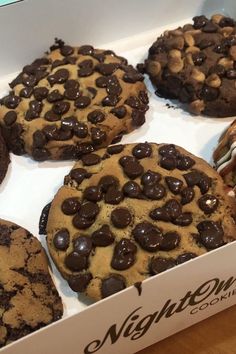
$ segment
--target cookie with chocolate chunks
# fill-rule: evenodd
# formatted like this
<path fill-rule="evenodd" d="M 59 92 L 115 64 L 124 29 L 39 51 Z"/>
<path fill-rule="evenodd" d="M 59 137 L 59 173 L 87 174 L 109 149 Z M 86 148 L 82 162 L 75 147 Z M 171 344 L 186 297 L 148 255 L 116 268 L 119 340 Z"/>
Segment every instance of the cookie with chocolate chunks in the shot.
<path fill-rule="evenodd" d="M 86 155 L 77 163 L 65 178 L 65 182 L 55 196 L 50 209 L 46 228 L 48 247 L 56 266 L 74 291 L 83 292 L 95 299 L 103 298 L 154 275 L 222 246 L 236 237 L 236 227 L 232 216 L 235 211 L 231 198 L 226 196 L 222 179 L 213 168 L 204 161 L 181 148 L 172 144 L 145 143 L 115 145 Z"/>
<path fill-rule="evenodd" d="M 11 222 L 0 219 L 0 319 L 0 348 L 51 323 L 60 319 L 63 313 L 63 307 L 61 299 L 54 285 L 48 269 L 48 260 L 45 252 L 39 241 L 29 232 L 21 227 Z"/>
<path fill-rule="evenodd" d="M 10 162 L 10 160 L 8 150 L 5 142 L 3 138 L 1 132 L 1 128 L 0 130 L 0 184 L 1 184 L 7 172 L 8 166 Z"/>
<path fill-rule="evenodd" d="M 144 69 L 149 76 L 156 89 L 156 95 L 160 97 L 171 99 L 177 99 L 186 106 L 189 111 L 194 114 L 200 114 L 212 117 L 227 117 L 236 115 L 236 20 L 219 14 L 215 14 L 209 19 L 203 15 L 194 17 L 193 22 L 173 30 L 168 30 L 153 43 L 149 50 L 148 58 L 145 62 Z"/>
<path fill-rule="evenodd" d="M 37 59 L 31 64 L 24 67 L 22 71 L 10 84 L 11 92 L 1 99 L 0 114 L 0 122 L 9 150 L 18 155 L 27 153 L 37 161 L 77 159 L 86 154 L 120 140 L 122 136 L 141 126 L 145 121 L 145 113 L 148 108 L 148 97 L 146 88 L 143 82 L 144 77 L 122 57 L 116 55 L 113 51 L 96 49 L 89 45 L 85 45 L 78 47 L 73 47 L 64 44 L 62 40 L 57 40 L 50 53 L 46 54 L 43 58 Z"/>

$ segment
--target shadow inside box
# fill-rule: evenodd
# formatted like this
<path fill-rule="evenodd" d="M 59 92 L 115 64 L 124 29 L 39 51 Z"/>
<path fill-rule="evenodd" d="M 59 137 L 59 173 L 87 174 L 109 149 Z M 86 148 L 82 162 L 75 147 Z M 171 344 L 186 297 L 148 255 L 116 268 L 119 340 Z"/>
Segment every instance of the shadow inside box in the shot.
<path fill-rule="evenodd" d="M 200 6 L 199 14 L 211 15 L 217 12 L 225 15 L 231 17 L 236 17 L 236 13 L 235 0 L 223 0 L 225 1 L 219 0 L 213 0 L 215 1 L 209 0 L 205 0 L 202 4 L 201 8 Z"/>

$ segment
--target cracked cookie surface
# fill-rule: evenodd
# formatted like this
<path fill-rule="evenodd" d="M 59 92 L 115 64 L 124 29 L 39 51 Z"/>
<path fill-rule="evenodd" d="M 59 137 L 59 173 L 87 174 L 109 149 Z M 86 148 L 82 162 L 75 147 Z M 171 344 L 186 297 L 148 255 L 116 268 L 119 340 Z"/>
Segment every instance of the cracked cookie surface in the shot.
<path fill-rule="evenodd" d="M 231 199 L 225 195 L 224 186 L 220 176 L 204 161 L 196 157 L 179 147 L 172 145 L 147 143 L 115 145 L 91 154 L 84 155 L 65 178 L 65 183 L 58 191 L 52 203 L 49 213 L 47 225 L 47 242 L 50 253 L 61 274 L 67 279 L 70 286 L 74 291 L 83 292 L 95 299 L 103 298 L 154 275 L 225 244 L 235 238 L 236 230 L 232 215 L 234 211 Z"/>
<path fill-rule="evenodd" d="M 174 30 L 168 30 L 153 43 L 149 50 L 149 54 L 148 58 L 145 62 L 145 70 L 156 88 L 156 94 L 161 97 L 173 99 L 177 99 L 181 102 L 187 105 L 189 112 L 196 114 L 202 114 L 213 117 L 224 117 L 236 115 L 236 22 L 231 18 L 216 14 L 209 19 L 204 16 L 197 16 L 193 18 L 193 24 L 187 24 Z"/>
<path fill-rule="evenodd" d="M 89 45 L 74 47 L 65 45 L 63 41 L 58 40 L 49 53 L 42 58 L 36 60 L 30 65 L 26 65 L 23 70 L 10 84 L 12 91 L 1 100 L 0 113 L 0 121 L 6 141 L 10 150 L 19 155 L 27 153 L 36 160 L 41 161 L 50 159 L 61 160 L 80 158 L 82 154 L 91 152 L 97 149 L 119 141 L 123 135 L 142 125 L 145 121 L 145 113 L 148 108 L 148 98 L 142 75 L 127 63 L 127 59 L 117 56 L 113 51 L 95 49 Z"/>
<path fill-rule="evenodd" d="M 61 318 L 63 309 L 61 300 L 49 274 L 47 257 L 39 241 L 26 230 L 11 222 L 0 219 L 0 347 L 10 343 L 28 334 Z"/>

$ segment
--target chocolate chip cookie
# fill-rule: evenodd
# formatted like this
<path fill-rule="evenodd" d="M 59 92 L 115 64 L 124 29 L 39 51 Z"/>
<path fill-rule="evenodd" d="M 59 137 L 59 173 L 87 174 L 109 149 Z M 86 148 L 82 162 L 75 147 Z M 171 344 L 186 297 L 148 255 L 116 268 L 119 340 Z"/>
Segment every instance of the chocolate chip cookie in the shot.
<path fill-rule="evenodd" d="M 228 186 L 235 187 L 236 183 L 236 154 L 235 156 L 236 148 L 236 119 L 231 124 L 225 131 L 220 138 L 218 145 L 213 154 L 213 158 L 217 172 L 221 175 L 223 179 Z"/>
<path fill-rule="evenodd" d="M 62 275 L 67 279 L 70 286 L 74 291 L 83 292 L 95 299 L 103 298 L 145 279 L 223 245 L 236 237 L 236 229 L 233 217 L 232 200 L 224 194 L 222 178 L 203 160 L 174 145 L 146 143 L 125 145 L 115 145 L 84 156 L 75 165 L 65 180 L 64 186 L 60 188 L 53 201 L 49 213 L 47 225 L 47 239 L 48 247 L 54 261 Z"/>
<path fill-rule="evenodd" d="M 63 311 L 62 302 L 54 285 L 48 270 L 48 261 L 45 253 L 39 241 L 26 230 L 15 224 L 4 220 L 0 220 L 0 347 L 10 343 L 24 336 L 61 318 Z"/>
<path fill-rule="evenodd" d="M 202 114 L 213 117 L 224 117 L 236 115 L 236 22 L 231 18 L 216 14 L 209 19 L 204 16 L 197 16 L 193 18 L 193 24 L 187 24 L 174 30 L 167 31 L 155 41 L 149 50 L 149 55 L 146 61 L 144 70 L 148 73 L 156 89 L 156 94 L 161 97 L 173 99 L 177 99 L 184 104 L 186 104 L 190 112 L 196 114 Z"/>
<path fill-rule="evenodd" d="M 1 184 L 6 174 L 8 166 L 10 162 L 10 160 L 8 150 L 6 146 L 6 144 L 3 138 L 1 132 L 1 128 L 0 131 L 0 184 Z"/>
<path fill-rule="evenodd" d="M 14 153 L 20 155 L 27 153 L 36 160 L 41 161 L 51 159 L 78 159 L 85 153 L 90 153 L 97 149 L 119 141 L 123 135 L 142 125 L 145 121 L 145 113 L 148 108 L 148 98 L 142 75 L 127 63 L 127 59 L 117 56 L 113 51 L 95 49 L 88 44 L 77 48 L 65 45 L 63 41 L 57 40 L 56 44 L 51 47 L 51 52 L 44 57 L 36 60 L 30 65 L 26 65 L 23 70 L 10 84 L 12 91 L 1 100 L 0 115 L 0 123 L 9 148 Z"/>

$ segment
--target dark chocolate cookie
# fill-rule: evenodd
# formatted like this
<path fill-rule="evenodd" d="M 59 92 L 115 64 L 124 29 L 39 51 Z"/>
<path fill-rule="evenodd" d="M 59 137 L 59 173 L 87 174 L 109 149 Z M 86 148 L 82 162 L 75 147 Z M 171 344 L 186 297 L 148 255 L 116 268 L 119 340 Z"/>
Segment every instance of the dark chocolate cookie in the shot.
<path fill-rule="evenodd" d="M 0 131 L 0 184 L 1 184 L 6 174 L 10 160 L 8 150 L 6 146 L 6 144 L 3 138 L 1 132 L 1 128 Z"/>
<path fill-rule="evenodd" d="M 15 224 L 4 220 L 0 220 L 0 347 L 10 343 L 28 334 L 61 318 L 63 311 L 62 303 L 60 298 L 49 273 L 47 256 L 39 241 L 31 234 L 26 230 Z"/>
<path fill-rule="evenodd" d="M 236 24 L 234 20 L 228 17 L 221 15 L 213 15 L 210 20 L 204 16 L 197 16 L 193 18 L 193 24 L 187 24 L 174 30 L 167 31 L 155 41 L 149 50 L 149 54 L 148 58 L 145 62 L 145 70 L 149 75 L 156 89 L 156 94 L 161 97 L 173 99 L 177 99 L 181 102 L 188 105 L 189 112 L 196 114 L 202 114 L 213 117 L 224 117 L 236 115 Z"/>
<path fill-rule="evenodd" d="M 123 135 L 142 125 L 145 121 L 145 113 L 148 108 L 148 98 L 142 75 L 127 63 L 127 59 L 117 56 L 113 51 L 96 49 L 88 45 L 77 47 L 66 46 L 62 41 L 57 41 L 55 45 L 51 47 L 51 52 L 44 57 L 36 60 L 30 65 L 26 65 L 23 70 L 10 84 L 12 90 L 7 96 L 2 98 L 0 110 L 0 121 L 6 141 L 10 150 L 17 155 L 28 153 L 36 160 L 41 161 L 51 159 L 60 160 L 80 158 L 83 154 L 92 152 L 97 149 L 119 141 Z"/>
<path fill-rule="evenodd" d="M 74 291 L 84 292 L 92 298 L 99 299 L 107 296 L 181 263 L 221 246 L 235 238 L 236 228 L 232 216 L 234 212 L 231 199 L 225 195 L 222 179 L 205 161 L 194 156 L 183 149 L 174 145 L 158 145 L 151 142 L 126 145 L 115 145 L 84 156 L 74 167 L 65 179 L 65 184 L 57 193 L 50 208 L 47 226 L 47 239 L 49 250 L 56 265 Z"/>

